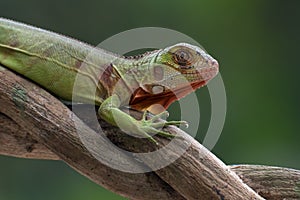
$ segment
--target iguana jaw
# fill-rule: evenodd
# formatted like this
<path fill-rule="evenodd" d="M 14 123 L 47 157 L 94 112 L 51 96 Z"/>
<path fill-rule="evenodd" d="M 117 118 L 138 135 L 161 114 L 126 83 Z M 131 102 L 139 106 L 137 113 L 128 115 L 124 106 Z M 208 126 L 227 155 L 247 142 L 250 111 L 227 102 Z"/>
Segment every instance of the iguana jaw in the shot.
<path fill-rule="evenodd" d="M 217 73 L 217 69 L 215 68 L 210 69 L 212 70 L 208 70 L 205 72 L 199 72 L 200 75 L 201 73 L 202 78 L 197 81 L 182 85 L 172 90 L 168 89 L 161 93 L 155 94 L 149 92 L 140 87 L 135 92 L 132 96 L 130 102 L 130 107 L 131 107 L 137 110 L 148 110 L 154 114 L 155 114 L 159 113 L 168 108 L 171 103 L 184 97 L 190 93 L 201 87 L 206 85 Z M 160 106 L 154 106 L 152 105 L 157 104 L 162 105 Z"/>
<path fill-rule="evenodd" d="M 169 105 L 176 100 L 184 97 L 198 88 L 207 84 L 218 72 L 219 67 L 218 62 L 200 48 L 187 44 L 177 44 L 158 53 L 158 57 L 155 61 L 153 67 L 150 67 L 150 77 L 153 77 L 154 79 L 144 83 L 137 89 L 135 91 L 131 97 L 130 102 L 130 107 L 139 110 L 148 110 L 154 114 L 156 114 L 168 108 Z M 191 60 L 185 60 L 188 64 L 182 62 L 182 60 L 178 61 L 174 58 L 175 53 L 179 51 L 183 50 L 189 54 L 188 57 Z M 157 106 L 158 103 L 161 106 Z"/>
<path fill-rule="evenodd" d="M 148 110 L 154 114 L 155 114 L 159 113 L 168 108 L 170 104 L 179 99 L 182 98 L 196 89 L 200 87 L 205 85 L 207 83 L 204 81 L 200 82 L 190 83 L 192 84 L 177 89 L 173 91 L 174 90 L 167 90 L 162 93 L 157 94 L 153 94 L 148 92 L 141 88 L 138 88 L 132 96 L 131 100 L 130 101 L 130 107 L 135 109 L 138 110 Z M 157 103 L 158 104 L 162 106 L 157 106 Z M 156 106 L 153 107 L 153 105 L 156 105 Z"/>

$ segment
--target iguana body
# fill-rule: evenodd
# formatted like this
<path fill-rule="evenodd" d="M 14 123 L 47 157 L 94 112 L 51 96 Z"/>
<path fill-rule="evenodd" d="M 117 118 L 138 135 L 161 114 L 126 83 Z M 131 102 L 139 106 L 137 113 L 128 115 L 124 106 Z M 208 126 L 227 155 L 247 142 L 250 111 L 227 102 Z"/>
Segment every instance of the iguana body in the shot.
<path fill-rule="evenodd" d="M 156 133 L 169 135 L 158 129 L 166 125 L 183 123 L 181 122 L 168 122 L 164 124 L 155 121 L 159 116 L 167 114 L 163 112 L 152 120 L 136 120 L 118 108 L 128 105 L 133 108 L 141 111 L 148 110 L 156 114 L 167 108 L 172 102 L 186 95 L 196 89 L 204 85 L 218 73 L 218 62 L 198 47 L 183 43 L 130 58 L 123 57 L 88 45 L 84 43 L 44 30 L 9 20 L 0 18 L 0 64 L 32 80 L 60 98 L 70 101 L 76 99 L 83 103 L 93 103 L 100 106 L 98 113 L 103 119 L 112 124 L 120 127 L 125 131 L 143 135 L 154 141 L 149 134 Z"/>

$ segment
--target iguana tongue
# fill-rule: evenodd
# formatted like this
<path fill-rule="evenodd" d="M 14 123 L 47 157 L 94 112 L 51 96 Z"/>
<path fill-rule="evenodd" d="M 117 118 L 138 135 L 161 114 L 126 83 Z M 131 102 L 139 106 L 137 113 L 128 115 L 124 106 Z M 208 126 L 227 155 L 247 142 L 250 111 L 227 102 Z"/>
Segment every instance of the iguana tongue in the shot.
<path fill-rule="evenodd" d="M 192 92 L 196 89 L 206 84 L 206 83 L 207 82 L 203 81 L 202 82 L 198 82 L 192 83 L 189 85 L 178 88 L 173 91 L 171 90 L 167 90 L 161 93 L 157 94 L 152 94 L 146 91 L 141 88 L 138 88 L 132 96 L 129 104 L 131 108 L 138 110 L 147 110 L 154 114 L 157 114 L 168 108 L 171 103 L 183 97 Z"/>

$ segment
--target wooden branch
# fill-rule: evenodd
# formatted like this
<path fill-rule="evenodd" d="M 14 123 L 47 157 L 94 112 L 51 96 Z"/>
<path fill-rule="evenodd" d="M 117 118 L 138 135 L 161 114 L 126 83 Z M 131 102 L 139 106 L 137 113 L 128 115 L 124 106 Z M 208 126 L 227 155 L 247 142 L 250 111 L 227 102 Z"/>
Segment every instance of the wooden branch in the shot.
<path fill-rule="evenodd" d="M 95 142 L 95 138 L 103 138 L 93 130 L 99 130 L 99 126 L 88 120 L 84 123 L 67 108 L 56 99 L 39 87 L 16 75 L 7 70 L 0 70 L 0 110 L 1 114 L 0 119 L 0 145 L 0 154 L 9 155 L 20 157 L 46 159 L 61 159 L 72 167 L 98 184 L 121 195 L 134 199 L 263 199 L 249 187 L 228 167 L 196 141 L 181 130 L 175 127 L 170 127 L 166 130 L 179 136 L 182 138 L 172 140 L 173 145 L 167 145 L 170 141 L 164 138 L 156 137 L 161 145 L 157 146 L 144 139 L 136 139 L 126 135 L 117 128 L 111 126 L 100 120 L 102 130 L 112 142 L 122 148 L 131 152 L 150 152 L 165 146 L 164 150 L 153 157 L 138 156 L 133 157 L 121 151 L 106 151 L 105 155 L 108 160 L 118 154 L 120 159 L 117 164 L 121 166 L 131 166 L 139 170 L 147 168 L 154 168 L 157 164 L 166 162 L 173 157 L 175 161 L 169 165 L 153 172 L 135 174 L 123 172 L 110 167 L 95 159 L 95 155 L 104 154 L 96 149 L 108 145 L 106 140 L 100 139 Z M 266 195 L 270 194 L 264 184 L 258 184 L 252 175 L 246 176 L 241 168 L 232 168 L 239 172 L 241 177 L 245 177 L 248 184 L 252 183 L 259 192 Z M 87 149 L 80 138 L 79 134 L 89 141 L 96 150 Z M 187 148 L 182 156 L 180 150 Z M 138 116 L 140 113 L 134 111 L 133 115 Z"/>
<path fill-rule="evenodd" d="M 277 200 L 281 200 L 285 199 L 292 200 L 300 199 L 300 171 L 298 170 L 276 167 L 256 165 L 237 165 L 235 166 L 231 166 L 231 169 L 237 173 L 243 180 L 247 184 L 262 196 L 268 199 Z"/>
<path fill-rule="evenodd" d="M 55 160 L 59 160 L 59 157 L 51 151 L 41 143 L 34 139 L 32 137 L 27 131 L 21 127 L 11 119 L 7 116 L 0 113 L 0 154 L 5 155 L 23 158 L 42 159 Z"/>

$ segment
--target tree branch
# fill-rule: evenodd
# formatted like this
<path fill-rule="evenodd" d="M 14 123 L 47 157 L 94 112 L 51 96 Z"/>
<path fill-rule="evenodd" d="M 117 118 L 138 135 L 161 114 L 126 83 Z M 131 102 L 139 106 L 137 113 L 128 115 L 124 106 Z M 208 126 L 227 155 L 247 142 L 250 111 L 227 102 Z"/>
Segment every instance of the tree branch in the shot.
<path fill-rule="evenodd" d="M 267 199 L 276 200 L 281 200 L 286 199 L 293 200 L 300 199 L 300 171 L 292 169 L 278 167 L 255 165 L 237 165 L 235 166 L 231 166 L 231 169 L 243 179 L 243 181 L 256 191 L 256 192 Z"/>
<path fill-rule="evenodd" d="M 176 139 L 172 140 L 173 145 L 167 145 L 170 141 L 164 138 L 156 137 L 161 145 L 157 146 L 144 139 L 136 139 L 123 133 L 117 128 L 111 126 L 105 122 L 100 120 L 101 128 L 110 140 L 121 148 L 133 152 L 150 152 L 163 147 L 167 147 L 153 158 L 141 156 L 132 157 L 121 151 L 99 151 L 102 147 L 107 146 L 107 141 L 99 133 L 99 126 L 91 119 L 86 119 L 84 123 L 67 108 L 56 99 L 39 87 L 16 75 L 7 70 L 0 70 L 0 77 L 1 81 L 0 88 L 0 131 L 0 154 L 29 158 L 62 160 L 81 173 L 96 183 L 123 196 L 133 199 L 263 199 L 249 187 L 228 167 L 196 141 L 181 130 L 175 127 L 170 127 L 166 130 L 179 136 L 184 139 Z M 117 165 L 135 167 L 138 171 L 147 168 L 153 168 L 158 164 L 173 158 L 176 160 L 169 165 L 153 172 L 143 173 L 129 173 L 114 169 L 104 164 L 94 157 L 105 155 L 105 160 L 120 155 Z M 250 169 L 244 166 L 231 168 L 239 173 L 242 178 L 246 177 L 245 181 L 266 197 L 270 194 L 279 195 L 268 191 L 264 184 L 258 184 L 258 180 L 245 169 Z M 90 146 L 96 149 L 87 149 L 87 144 L 81 141 L 83 136 L 85 141 L 90 142 Z M 83 115 L 87 116 L 88 109 L 83 108 Z M 187 147 L 182 156 L 179 151 Z M 138 117 L 141 113 L 133 112 L 134 116 Z M 296 178 L 300 174 L 294 173 Z"/>

